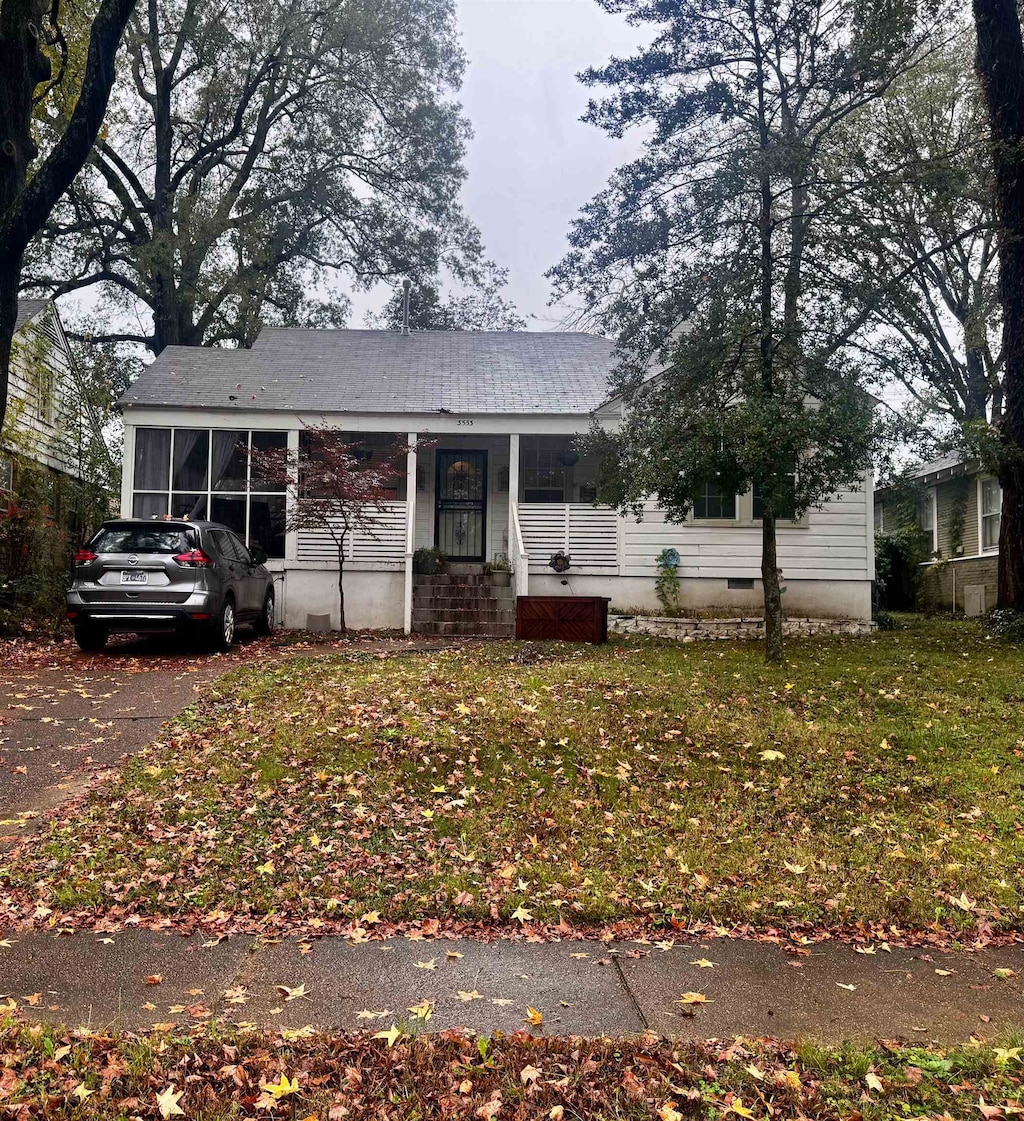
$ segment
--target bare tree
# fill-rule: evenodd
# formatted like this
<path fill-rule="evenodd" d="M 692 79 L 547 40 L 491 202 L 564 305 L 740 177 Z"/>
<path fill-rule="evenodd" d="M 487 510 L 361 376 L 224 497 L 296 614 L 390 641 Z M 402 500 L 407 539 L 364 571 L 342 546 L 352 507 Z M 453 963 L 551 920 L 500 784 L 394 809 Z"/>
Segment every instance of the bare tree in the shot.
<path fill-rule="evenodd" d="M 153 0 L 131 18 L 126 39 L 130 62 L 119 77 L 110 125 L 96 146 L 89 166 L 40 238 L 22 285 L 33 291 L 56 295 L 96 287 L 103 295 L 111 327 L 99 341 L 131 341 L 158 353 L 167 345 L 251 344 L 262 325 L 340 326 L 349 311 L 346 290 L 396 276 L 431 277 L 442 265 L 471 278 L 481 250 L 478 234 L 458 205 L 468 127 L 454 98 L 463 67 L 451 0 L 244 0 L 226 7 L 215 0 Z"/>

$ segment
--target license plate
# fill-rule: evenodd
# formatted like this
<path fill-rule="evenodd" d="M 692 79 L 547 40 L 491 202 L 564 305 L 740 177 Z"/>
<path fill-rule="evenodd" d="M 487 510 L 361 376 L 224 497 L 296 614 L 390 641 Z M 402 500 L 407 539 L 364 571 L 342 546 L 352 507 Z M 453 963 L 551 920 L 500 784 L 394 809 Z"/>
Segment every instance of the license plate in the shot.
<path fill-rule="evenodd" d="M 121 571 L 120 578 L 121 584 L 125 584 L 144 585 L 148 583 L 148 573 L 143 571 L 126 571 Z"/>

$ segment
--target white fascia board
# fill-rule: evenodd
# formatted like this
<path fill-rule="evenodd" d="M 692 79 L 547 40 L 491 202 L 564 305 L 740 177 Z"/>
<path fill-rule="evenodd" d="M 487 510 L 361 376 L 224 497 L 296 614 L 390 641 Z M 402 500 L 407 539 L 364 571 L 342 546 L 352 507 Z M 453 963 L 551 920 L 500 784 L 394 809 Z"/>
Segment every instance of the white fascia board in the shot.
<path fill-rule="evenodd" d="M 140 427 L 191 427 L 244 428 L 269 430 L 294 429 L 325 424 L 333 425 L 348 431 L 391 432 L 405 436 L 411 431 L 429 434 L 574 434 L 587 431 L 591 422 L 588 414 L 437 413 L 419 414 L 303 412 L 237 409 L 223 410 L 131 405 L 124 408 L 125 423 Z"/>

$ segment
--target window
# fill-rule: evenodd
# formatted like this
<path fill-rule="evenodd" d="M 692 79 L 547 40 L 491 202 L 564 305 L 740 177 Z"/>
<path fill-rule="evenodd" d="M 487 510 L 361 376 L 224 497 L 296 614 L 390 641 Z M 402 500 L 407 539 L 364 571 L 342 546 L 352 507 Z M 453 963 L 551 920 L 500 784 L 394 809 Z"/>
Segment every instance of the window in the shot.
<path fill-rule="evenodd" d="M 789 472 L 780 478 L 782 497 L 776 517 L 782 520 L 796 520 L 795 495 L 795 472 Z M 752 491 L 752 519 L 757 520 L 762 519 L 764 511 L 764 500 L 760 489 L 756 483 Z"/>
<path fill-rule="evenodd" d="M 527 443 L 523 441 L 520 452 L 520 466 L 524 503 L 561 503 L 565 501 L 566 468 L 561 460 L 567 457 L 565 448 L 547 447 L 539 443 Z"/>
<path fill-rule="evenodd" d="M 930 537 L 933 552 L 937 550 L 936 499 L 936 490 L 928 489 L 921 496 L 918 509 L 918 524 L 920 529 Z"/>
<path fill-rule="evenodd" d="M 141 553 L 174 555 L 195 547 L 196 543 L 192 538 L 193 531 L 185 531 L 178 529 L 169 529 L 157 524 L 152 527 L 120 526 L 115 524 L 101 531 L 91 542 L 91 548 L 98 554 L 120 554 Z"/>
<path fill-rule="evenodd" d="M 695 519 L 736 520 L 736 494 L 726 491 L 716 480 L 707 480 L 703 485 L 695 500 L 693 512 Z"/>
<path fill-rule="evenodd" d="M 283 558 L 285 547 L 285 498 L 283 484 L 250 476 L 249 448 L 262 450 L 287 447 L 287 432 L 186 428 L 137 428 L 135 435 L 133 517 L 150 519 L 169 515 L 196 520 L 210 519 L 228 526 L 243 541 L 261 546 L 271 558 Z"/>
<path fill-rule="evenodd" d="M 980 486 L 981 542 L 983 550 L 993 550 L 998 548 L 1000 532 L 1002 497 L 1002 491 L 998 480 L 994 478 L 989 478 L 981 481 Z"/>
<path fill-rule="evenodd" d="M 13 490 L 13 460 L 0 454 L 0 495 L 4 495 Z"/>

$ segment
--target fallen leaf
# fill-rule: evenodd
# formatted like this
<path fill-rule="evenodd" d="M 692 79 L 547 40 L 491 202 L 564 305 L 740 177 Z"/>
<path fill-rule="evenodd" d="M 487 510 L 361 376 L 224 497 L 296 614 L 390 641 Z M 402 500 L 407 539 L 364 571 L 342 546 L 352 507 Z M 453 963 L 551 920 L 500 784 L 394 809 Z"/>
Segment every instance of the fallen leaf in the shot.
<path fill-rule="evenodd" d="M 682 994 L 682 996 L 675 1002 L 684 1005 L 690 1005 L 707 1003 L 711 1003 L 704 994 L 697 992 L 690 991 Z"/>
<path fill-rule="evenodd" d="M 544 1017 L 542 1012 L 531 1006 L 527 1005 L 527 1013 L 524 1021 L 537 1027 L 543 1023 Z"/>
<path fill-rule="evenodd" d="M 176 1115 L 184 1115 L 184 1110 L 177 1104 L 183 1095 L 183 1091 L 176 1091 L 173 1083 L 163 1091 L 156 1094 L 156 1098 L 161 1117 L 166 1120 Z"/>

